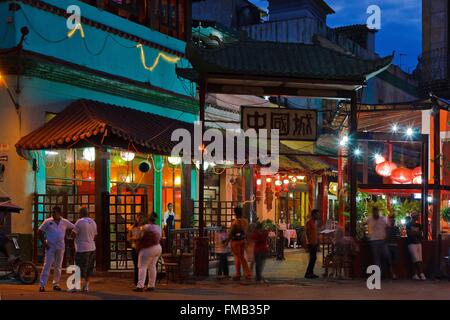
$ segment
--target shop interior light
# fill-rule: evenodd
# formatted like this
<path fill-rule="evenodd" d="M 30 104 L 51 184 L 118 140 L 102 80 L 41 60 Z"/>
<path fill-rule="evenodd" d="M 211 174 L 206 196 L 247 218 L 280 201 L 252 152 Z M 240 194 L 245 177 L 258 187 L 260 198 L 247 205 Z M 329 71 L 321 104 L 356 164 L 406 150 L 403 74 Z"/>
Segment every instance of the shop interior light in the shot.
<path fill-rule="evenodd" d="M 355 156 L 357 156 L 361 155 L 362 152 L 361 151 L 359 148 L 355 149 L 354 152 Z"/>
<path fill-rule="evenodd" d="M 392 204 L 397 204 L 398 202 L 398 200 L 397 199 L 393 199 L 392 202 Z"/>
<path fill-rule="evenodd" d="M 179 186 L 181 183 L 181 178 L 182 177 L 179 176 L 175 177 L 174 182 L 175 185 Z"/>
<path fill-rule="evenodd" d="M 133 160 L 135 157 L 135 153 L 131 152 L 121 152 L 120 155 L 123 160 L 128 162 Z"/>
<path fill-rule="evenodd" d="M 428 203 L 432 203 L 433 202 L 433 198 L 430 196 L 428 196 L 427 199 Z"/>
<path fill-rule="evenodd" d="M 299 180 L 304 180 L 305 178 L 305 176 L 300 176 L 302 175 L 295 177 Z"/>
<path fill-rule="evenodd" d="M 339 141 L 340 146 L 346 146 L 349 140 L 348 136 L 343 136 L 340 142 Z"/>
<path fill-rule="evenodd" d="M 276 180 L 275 183 L 276 186 L 281 186 L 282 185 L 282 181 L 280 180 Z"/>
<path fill-rule="evenodd" d="M 292 177 L 291 181 L 295 184 L 297 182 L 297 178 L 296 177 Z"/>
<path fill-rule="evenodd" d="M 401 221 L 400 221 L 402 225 L 405 225 L 406 221 L 406 219 L 401 219 Z"/>
<path fill-rule="evenodd" d="M 384 157 L 377 153 L 377 154 L 374 155 L 375 162 L 377 165 L 386 161 Z"/>
<path fill-rule="evenodd" d="M 266 177 L 266 183 L 271 183 L 272 182 L 272 178 L 268 177 L 267 179 Z"/>
<path fill-rule="evenodd" d="M 288 179 L 284 179 L 283 182 L 283 184 L 287 185 L 288 183 L 289 185 L 289 180 Z"/>
<path fill-rule="evenodd" d="M 56 151 L 47 150 L 46 149 L 45 154 L 50 156 L 54 155 L 58 155 L 58 152 Z"/>
<path fill-rule="evenodd" d="M 93 147 L 89 147 L 91 148 L 85 148 L 83 151 L 83 159 L 87 160 L 87 161 L 91 162 L 95 161 L 95 148 Z"/>
<path fill-rule="evenodd" d="M 409 137 L 410 137 L 412 136 L 414 132 L 412 128 L 410 127 L 408 127 L 406 131 L 406 135 Z"/>
<path fill-rule="evenodd" d="M 256 182 L 256 183 L 258 186 L 262 184 L 262 180 L 261 179 L 257 179 Z"/>
<path fill-rule="evenodd" d="M 173 157 L 171 156 L 167 158 L 167 159 L 170 164 L 175 166 L 180 164 L 182 159 L 179 157 Z"/>
<path fill-rule="evenodd" d="M 398 125 L 397 124 L 393 124 L 391 127 L 391 131 L 394 133 L 397 133 L 399 128 L 398 129 Z"/>
<path fill-rule="evenodd" d="M 215 163 L 211 162 L 212 163 L 205 161 L 204 162 L 204 166 L 203 164 L 204 170 L 205 172 L 208 168 L 209 167 L 215 167 Z M 195 166 L 196 164 L 197 169 L 200 169 L 200 161 L 196 161 Z"/>

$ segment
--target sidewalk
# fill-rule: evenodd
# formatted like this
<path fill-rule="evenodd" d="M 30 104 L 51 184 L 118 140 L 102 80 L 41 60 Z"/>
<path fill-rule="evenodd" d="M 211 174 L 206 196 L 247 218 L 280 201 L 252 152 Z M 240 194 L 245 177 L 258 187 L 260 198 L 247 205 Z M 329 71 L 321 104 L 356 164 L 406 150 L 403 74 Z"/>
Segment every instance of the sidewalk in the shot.
<path fill-rule="evenodd" d="M 265 275 L 270 283 L 258 284 L 252 281 L 217 280 L 212 269 L 210 278 L 200 279 L 193 279 L 183 284 L 165 283 L 164 278 L 157 286 L 157 290 L 153 292 L 136 293 L 132 291 L 131 274 L 104 274 L 96 276 L 91 283 L 91 292 L 87 294 L 83 293 L 52 292 L 49 284 L 47 288 L 48 292 L 38 293 L 38 285 L 26 286 L 11 281 L 7 282 L 0 282 L 0 293 L 1 299 L 66 300 L 120 300 L 124 299 L 147 300 L 266 300 L 274 299 L 287 300 L 295 299 L 330 300 L 343 299 L 347 300 L 372 299 L 406 299 L 410 300 L 421 299 L 435 300 L 440 299 L 450 300 L 450 283 L 446 281 L 413 281 L 409 280 L 395 281 L 390 280 L 382 281 L 382 290 L 368 290 L 365 281 L 359 280 L 316 279 L 314 280 L 304 279 L 303 276 L 307 261 L 307 254 L 297 250 L 286 252 L 286 260 L 280 261 L 270 258 L 267 262 Z M 318 259 L 316 274 L 321 275 L 321 260 Z M 64 275 L 62 285 L 64 289 L 66 276 Z"/>

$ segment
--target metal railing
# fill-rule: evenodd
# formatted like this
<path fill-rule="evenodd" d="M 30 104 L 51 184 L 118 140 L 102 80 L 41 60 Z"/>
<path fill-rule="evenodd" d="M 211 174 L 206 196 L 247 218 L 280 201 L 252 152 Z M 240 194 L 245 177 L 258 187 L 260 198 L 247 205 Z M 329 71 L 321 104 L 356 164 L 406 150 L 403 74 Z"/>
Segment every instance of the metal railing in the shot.
<path fill-rule="evenodd" d="M 171 230 L 168 247 L 167 249 L 169 252 L 176 253 L 178 252 L 194 254 L 194 239 L 199 236 L 199 228 L 182 228 L 180 229 L 175 229 Z M 216 233 L 220 230 L 220 227 L 205 227 L 205 233 L 209 240 L 209 259 L 210 261 L 218 259 L 214 253 Z"/>

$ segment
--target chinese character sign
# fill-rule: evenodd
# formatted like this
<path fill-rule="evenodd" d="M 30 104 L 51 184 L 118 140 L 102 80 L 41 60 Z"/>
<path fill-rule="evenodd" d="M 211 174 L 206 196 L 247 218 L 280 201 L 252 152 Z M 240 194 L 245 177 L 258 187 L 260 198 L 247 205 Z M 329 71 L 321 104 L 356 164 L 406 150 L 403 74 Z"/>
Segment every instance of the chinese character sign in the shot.
<path fill-rule="evenodd" d="M 317 113 L 315 110 L 297 109 L 268 108 L 252 107 L 247 107 L 243 106 L 241 113 L 242 130 L 255 129 L 257 133 L 259 129 L 265 129 L 269 130 L 278 128 L 280 140 L 294 140 L 313 141 L 317 140 Z"/>

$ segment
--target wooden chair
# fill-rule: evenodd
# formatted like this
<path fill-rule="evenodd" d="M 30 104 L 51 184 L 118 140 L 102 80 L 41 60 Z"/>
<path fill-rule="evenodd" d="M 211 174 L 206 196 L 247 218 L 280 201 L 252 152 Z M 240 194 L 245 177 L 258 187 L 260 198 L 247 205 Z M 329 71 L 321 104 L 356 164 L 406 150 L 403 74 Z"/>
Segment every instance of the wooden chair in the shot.
<path fill-rule="evenodd" d="M 170 280 L 176 282 L 180 281 L 181 279 L 181 262 L 183 254 L 182 251 L 180 254 L 174 262 L 170 262 L 164 261 L 164 265 L 166 276 L 166 283 L 168 284 Z"/>
<path fill-rule="evenodd" d="M 164 263 L 162 256 L 160 256 L 157 262 L 157 282 L 160 283 L 163 278 L 166 278 L 166 274 L 165 270 Z"/>

